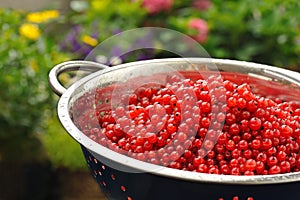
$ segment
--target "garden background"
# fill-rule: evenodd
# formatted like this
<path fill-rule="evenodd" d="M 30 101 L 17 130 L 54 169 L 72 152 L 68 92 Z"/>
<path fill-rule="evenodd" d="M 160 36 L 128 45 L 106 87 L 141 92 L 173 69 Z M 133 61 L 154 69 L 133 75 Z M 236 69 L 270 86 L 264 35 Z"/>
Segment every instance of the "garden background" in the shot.
<path fill-rule="evenodd" d="M 100 199 L 101 195 L 99 190 L 88 171 L 79 145 L 68 136 L 60 124 L 56 116 L 56 104 L 58 99 L 49 88 L 47 79 L 49 70 L 55 65 L 63 61 L 78 59 L 84 59 L 95 46 L 111 36 L 126 30 L 141 27 L 163 27 L 182 32 L 192 37 L 204 47 L 211 57 L 235 59 L 267 64 L 289 69 L 300 72 L 300 2 L 296 0 L 245 0 L 241 1 L 203 0 L 129 0 L 43 1 L 36 2 L 32 0 L 24 2 L 3 0 L 0 4 L 0 153 L 0 199 Z M 170 57 L 164 52 L 153 50 L 143 51 L 128 55 L 119 55 L 117 45 L 105 55 L 99 55 L 98 60 L 110 66 L 131 61 L 155 58 Z M 66 74 L 60 77 L 61 81 L 66 83 L 71 79 L 70 75 Z M 154 43 L 159 46 L 159 41 L 145 41 Z"/>

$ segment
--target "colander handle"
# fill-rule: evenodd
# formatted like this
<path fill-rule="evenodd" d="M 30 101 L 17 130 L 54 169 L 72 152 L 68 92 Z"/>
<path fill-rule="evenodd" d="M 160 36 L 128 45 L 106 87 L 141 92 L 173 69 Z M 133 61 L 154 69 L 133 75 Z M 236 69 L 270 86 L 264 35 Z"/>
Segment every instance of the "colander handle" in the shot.
<path fill-rule="evenodd" d="M 58 78 L 61 73 L 71 71 L 79 71 L 77 70 L 84 71 L 93 72 L 107 68 L 108 66 L 98 63 L 90 61 L 66 61 L 55 66 L 50 70 L 49 75 L 49 84 L 51 88 L 58 96 L 62 96 L 62 95 L 66 90 L 66 88 L 59 82 Z"/>

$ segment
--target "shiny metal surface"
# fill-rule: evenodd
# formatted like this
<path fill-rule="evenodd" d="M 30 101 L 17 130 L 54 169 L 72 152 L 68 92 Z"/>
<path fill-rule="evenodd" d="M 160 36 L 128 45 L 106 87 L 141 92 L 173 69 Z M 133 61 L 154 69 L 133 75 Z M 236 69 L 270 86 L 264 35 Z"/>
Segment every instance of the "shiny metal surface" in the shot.
<path fill-rule="evenodd" d="M 66 130 L 76 141 L 84 146 L 98 159 L 112 160 L 120 166 L 132 172 L 148 172 L 160 176 L 168 177 L 174 179 L 181 179 L 193 182 L 206 182 L 226 184 L 248 184 L 252 185 L 263 184 L 273 184 L 300 181 L 300 172 L 274 175 L 239 176 L 206 174 L 202 173 L 178 170 L 160 166 L 140 161 L 120 154 L 100 145 L 83 134 L 73 123 L 70 116 L 70 108 L 75 100 L 80 96 L 94 87 L 98 83 L 104 81 L 104 84 L 110 83 L 126 70 L 137 66 L 158 65 L 170 65 L 183 66 L 183 69 L 187 69 L 189 65 L 201 65 L 207 70 L 215 70 L 215 68 L 210 69 L 211 64 L 215 65 L 221 71 L 238 72 L 243 73 L 256 78 L 268 81 L 280 82 L 298 89 L 300 88 L 300 74 L 292 71 L 280 68 L 248 62 L 220 59 L 192 58 L 176 59 L 161 59 L 128 63 L 95 72 L 85 77 L 78 81 L 66 90 L 59 84 L 53 80 L 61 70 L 55 69 L 52 73 L 50 78 L 53 89 L 58 95 L 62 94 L 58 104 L 58 115 L 61 122 Z M 296 100 L 298 94 L 291 94 L 291 98 Z M 96 64 L 92 66 L 103 67 Z"/>
<path fill-rule="evenodd" d="M 49 83 L 53 91 L 59 96 L 61 96 L 66 90 L 60 83 L 58 79 L 58 77 L 61 73 L 69 71 L 79 71 L 77 70 L 93 72 L 103 69 L 108 67 L 104 65 L 99 63 L 88 61 L 68 61 L 59 64 L 53 67 L 49 74 Z"/>

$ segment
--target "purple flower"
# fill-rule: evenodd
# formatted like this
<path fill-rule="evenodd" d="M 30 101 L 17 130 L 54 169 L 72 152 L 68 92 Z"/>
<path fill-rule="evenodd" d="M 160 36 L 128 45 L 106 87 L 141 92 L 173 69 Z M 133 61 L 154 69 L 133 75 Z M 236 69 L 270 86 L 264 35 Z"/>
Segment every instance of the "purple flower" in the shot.
<path fill-rule="evenodd" d="M 81 32 L 81 28 L 77 25 L 75 26 L 74 26 L 69 34 L 67 34 L 67 35 L 60 45 L 61 49 L 65 51 L 68 51 L 76 55 L 80 58 L 84 58 L 91 52 L 92 48 L 92 47 L 87 44 L 84 43 L 80 40 L 82 31 Z M 96 39 L 98 38 L 98 32 L 95 31 L 91 36 L 92 37 Z"/>

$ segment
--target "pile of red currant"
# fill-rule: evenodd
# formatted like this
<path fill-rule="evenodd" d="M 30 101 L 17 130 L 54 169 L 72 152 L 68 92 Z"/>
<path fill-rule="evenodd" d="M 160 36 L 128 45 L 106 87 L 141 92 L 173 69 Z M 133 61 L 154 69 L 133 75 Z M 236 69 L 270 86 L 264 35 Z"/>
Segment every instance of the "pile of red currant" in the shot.
<path fill-rule="evenodd" d="M 232 175 L 263 175 L 296 172 L 300 170 L 300 157 L 299 153 L 300 137 L 300 108 L 299 103 L 255 94 L 249 84 L 237 84 L 220 76 L 213 75 L 205 79 L 201 78 L 194 80 L 174 76 L 167 76 L 166 84 L 146 84 L 129 93 L 120 94 L 117 106 L 111 102 L 112 92 L 116 89 L 114 85 L 98 88 L 94 91 L 88 92 L 76 101 L 72 109 L 73 119 L 76 125 L 91 139 L 112 150 L 140 160 L 177 169 L 206 173 Z"/>

